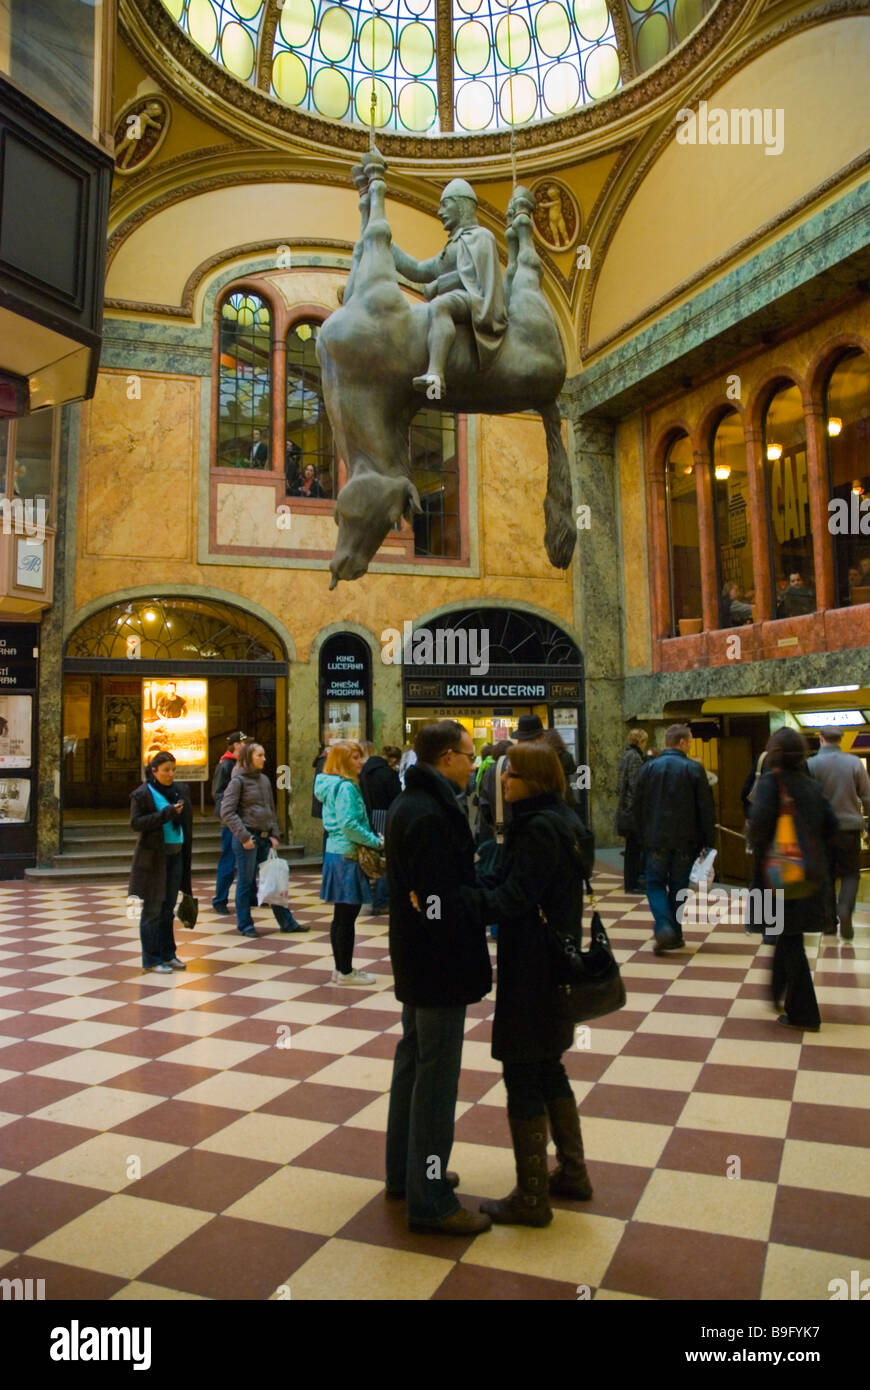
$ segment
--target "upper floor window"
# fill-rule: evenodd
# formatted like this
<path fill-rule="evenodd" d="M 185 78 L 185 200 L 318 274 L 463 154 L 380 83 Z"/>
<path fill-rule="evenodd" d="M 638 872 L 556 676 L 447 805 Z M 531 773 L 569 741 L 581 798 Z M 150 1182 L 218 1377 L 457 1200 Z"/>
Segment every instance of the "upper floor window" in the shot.
<path fill-rule="evenodd" d="M 55 409 L 45 409 L 8 422 L 0 422 L 0 493 L 15 504 L 7 509 L 13 518 L 20 515 L 22 524 L 54 524 L 53 507 L 53 480 L 55 473 Z"/>
<path fill-rule="evenodd" d="M 693 451 L 690 439 L 684 433 L 669 446 L 665 467 L 668 536 L 671 586 L 671 636 L 680 632 L 680 622 L 697 621 L 699 632 L 702 618 L 702 597 L 698 508 Z"/>
<path fill-rule="evenodd" d="M 416 415 L 411 425 L 409 441 L 411 477 L 420 497 L 422 513 L 414 517 L 415 555 L 451 558 L 461 555 L 461 536 L 457 417 L 426 408 Z"/>
<path fill-rule="evenodd" d="M 783 385 L 772 397 L 765 413 L 763 433 L 768 492 L 770 552 L 775 617 L 791 617 L 816 611 L 816 603 L 813 538 L 811 528 L 806 426 L 800 389 L 793 385 Z"/>
<path fill-rule="evenodd" d="M 870 494 L 870 360 L 861 350 L 854 350 L 841 359 L 829 377 L 825 398 L 825 414 L 831 498 L 847 504 L 838 508 L 840 516 L 831 515 L 835 570 L 835 603 L 839 606 L 870 602 L 870 534 L 862 533 L 862 522 L 870 528 L 865 512 L 861 513 L 861 504 Z"/>
<path fill-rule="evenodd" d="M 742 420 L 737 411 L 732 411 L 721 419 L 714 430 L 711 453 L 713 475 L 712 486 L 716 543 L 719 571 L 719 626 L 724 628 L 742 625 L 752 621 L 752 604 L 754 600 L 753 556 L 751 532 L 749 521 L 749 478 Z"/>
<path fill-rule="evenodd" d="M 320 366 L 315 352 L 320 323 L 310 319 L 294 324 L 287 336 L 286 359 L 286 411 L 285 476 L 289 495 L 295 497 L 335 497 L 338 489 L 337 463 L 332 431 L 323 400 Z"/>
<path fill-rule="evenodd" d="M 271 467 L 272 340 L 271 314 L 268 304 L 257 295 L 239 291 L 229 294 L 220 310 L 218 434 L 217 449 L 217 465 L 256 468 Z"/>

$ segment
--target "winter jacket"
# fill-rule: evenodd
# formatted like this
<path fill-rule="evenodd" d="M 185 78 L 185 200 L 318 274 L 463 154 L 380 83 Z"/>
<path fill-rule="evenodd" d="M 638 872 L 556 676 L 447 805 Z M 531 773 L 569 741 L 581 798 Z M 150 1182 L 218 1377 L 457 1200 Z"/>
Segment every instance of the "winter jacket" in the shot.
<path fill-rule="evenodd" d="M 276 838 L 280 835 L 270 781 L 264 773 L 259 771 L 243 772 L 238 763 L 233 770 L 227 787 L 222 796 L 221 807 L 221 820 L 240 841 L 244 842 L 251 838 L 250 831 L 258 831 Z"/>
<path fill-rule="evenodd" d="M 838 821 L 831 806 L 815 779 L 805 771 L 765 772 L 758 782 L 751 806 L 748 824 L 749 841 L 756 847 L 759 864 L 763 863 L 774 839 L 780 811 L 780 781 L 793 800 L 795 826 L 804 861 L 806 878 L 817 887 L 809 897 L 795 899 L 785 898 L 783 908 L 783 930 L 786 935 L 807 931 L 821 931 L 825 925 L 829 891 L 829 855 L 832 842 L 838 831 Z"/>
<path fill-rule="evenodd" d="M 454 785 L 428 765 L 419 762 L 407 769 L 405 791 L 392 805 L 387 817 L 386 850 L 390 904 L 389 943 L 397 1000 L 418 1007 L 461 1006 L 480 1001 L 492 988 L 492 972 L 483 923 L 473 902 L 462 898 L 461 890 L 475 887 L 474 846 L 468 822 L 457 804 Z M 410 892 L 415 892 L 420 909 L 412 907 Z"/>
<path fill-rule="evenodd" d="M 359 845 L 365 845 L 376 849 L 380 847 L 380 838 L 370 827 L 364 801 L 359 789 L 353 781 L 335 774 L 320 774 L 316 776 L 314 786 L 315 794 L 323 805 L 322 821 L 327 834 L 326 852 L 357 859 Z"/>
<path fill-rule="evenodd" d="M 820 785 L 823 792 L 832 806 L 841 830 L 863 830 L 864 815 L 870 815 L 870 778 L 861 759 L 829 745 L 823 745 L 818 753 L 807 761 L 807 770 Z"/>
<path fill-rule="evenodd" d="M 146 781 L 131 793 L 131 827 L 140 835 L 134 851 L 128 890 L 129 895 L 144 899 L 164 899 L 166 892 L 166 856 L 163 823 L 172 820 L 177 826 L 180 820 L 172 815 L 171 805 L 180 800 L 184 802 L 180 823 L 184 836 L 181 849 L 182 861 L 182 892 L 191 894 L 192 812 L 188 785 L 175 781 L 167 789 L 158 784 L 158 791 L 170 801 L 170 806 L 157 811 L 149 786 Z"/>
<path fill-rule="evenodd" d="M 641 770 L 637 780 L 632 811 L 636 833 L 646 851 L 663 851 L 679 849 L 695 856 L 702 847 L 713 847 L 715 843 L 715 817 L 712 793 L 703 766 L 677 748 L 665 748 L 656 759 L 647 760 Z"/>
<path fill-rule="evenodd" d="M 311 814 L 312 818 L 322 819 L 322 805 L 312 789 L 312 795 Z M 315 782 L 317 775 L 321 774 L 327 758 L 327 753 L 320 753 L 312 764 L 315 775 Z"/>
<path fill-rule="evenodd" d="M 368 812 L 377 811 L 387 811 L 392 803 L 401 792 L 401 784 L 397 773 L 382 756 L 373 755 L 365 761 L 359 775 L 359 787 Z"/>
<path fill-rule="evenodd" d="M 222 755 L 215 769 L 212 785 L 212 790 L 214 801 L 214 814 L 216 818 L 220 818 L 221 813 L 220 809 L 222 796 L 228 784 L 237 760 L 235 755 L 229 750 Z"/>
<path fill-rule="evenodd" d="M 580 943 L 583 902 L 583 874 L 577 848 L 577 836 L 585 830 L 574 810 L 552 792 L 512 803 L 513 817 L 507 830 L 499 886 L 467 893 L 467 899 L 476 909 L 478 923 L 498 923 L 496 1007 L 492 1030 L 492 1056 L 506 1062 L 533 1062 L 554 1059 L 572 1045 L 573 1025 L 559 1022 L 553 1015 L 554 990 L 557 983 L 553 967 L 551 931 L 570 936 Z"/>
<path fill-rule="evenodd" d="M 643 753 L 637 745 L 631 744 L 624 751 L 619 761 L 617 780 L 617 808 L 614 828 L 617 835 L 623 836 L 634 831 L 632 808 L 637 781 L 646 760 Z"/>

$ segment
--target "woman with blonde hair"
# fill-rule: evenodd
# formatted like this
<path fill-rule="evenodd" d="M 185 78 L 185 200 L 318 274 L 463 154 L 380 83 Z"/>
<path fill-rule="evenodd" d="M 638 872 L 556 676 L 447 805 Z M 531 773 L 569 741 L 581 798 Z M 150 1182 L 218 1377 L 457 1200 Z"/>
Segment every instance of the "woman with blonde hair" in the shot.
<path fill-rule="evenodd" d="M 362 749 L 358 741 L 340 740 L 330 746 L 323 771 L 315 779 L 314 790 L 323 807 L 323 825 L 327 836 L 323 864 L 321 900 L 334 904 L 331 940 L 335 966 L 331 981 L 337 985 L 368 986 L 377 983 L 374 975 L 352 968 L 352 957 L 355 938 L 355 922 L 362 904 L 373 902 L 369 884 L 358 863 L 359 845 L 380 849 L 384 839 L 371 829 L 358 782 L 363 759 Z"/>

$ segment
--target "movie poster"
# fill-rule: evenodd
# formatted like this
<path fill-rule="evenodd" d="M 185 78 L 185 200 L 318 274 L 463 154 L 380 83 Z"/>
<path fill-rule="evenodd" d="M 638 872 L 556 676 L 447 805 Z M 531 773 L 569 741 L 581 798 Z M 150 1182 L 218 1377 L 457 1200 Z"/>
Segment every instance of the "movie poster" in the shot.
<path fill-rule="evenodd" d="M 32 695 L 0 695 L 0 768 L 27 768 L 31 767 L 32 747 L 31 738 L 32 716 Z"/>
<path fill-rule="evenodd" d="M 0 775 L 0 823 L 10 823 L 23 824 L 28 821 L 28 817 L 30 793 L 30 781 L 23 778 L 7 778 Z"/>
<path fill-rule="evenodd" d="M 147 680 L 143 680 L 142 724 L 142 746 L 143 762 L 147 763 L 157 751 L 169 751 L 176 759 L 176 778 L 181 781 L 205 781 L 208 776 L 208 682 L 204 680 Z"/>

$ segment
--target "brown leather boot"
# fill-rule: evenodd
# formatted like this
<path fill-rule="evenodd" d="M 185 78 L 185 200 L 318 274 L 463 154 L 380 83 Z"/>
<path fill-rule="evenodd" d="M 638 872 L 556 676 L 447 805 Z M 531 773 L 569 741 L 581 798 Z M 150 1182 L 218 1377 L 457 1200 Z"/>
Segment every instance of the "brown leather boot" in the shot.
<path fill-rule="evenodd" d="M 593 1191 L 584 1160 L 584 1151 L 578 1111 L 573 1097 L 562 1096 L 548 1103 L 548 1107 L 551 1129 L 557 1152 L 558 1165 L 549 1178 L 549 1191 L 551 1195 L 588 1201 L 592 1197 Z"/>
<path fill-rule="evenodd" d="M 485 1200 L 480 1203 L 480 1211 L 489 1215 L 495 1224 L 513 1224 L 542 1227 L 553 1221 L 547 1186 L 547 1163 L 546 1159 L 547 1129 L 546 1114 L 530 1120 L 518 1120 L 508 1117 L 512 1136 L 517 1172 L 517 1186 L 504 1200 Z"/>

